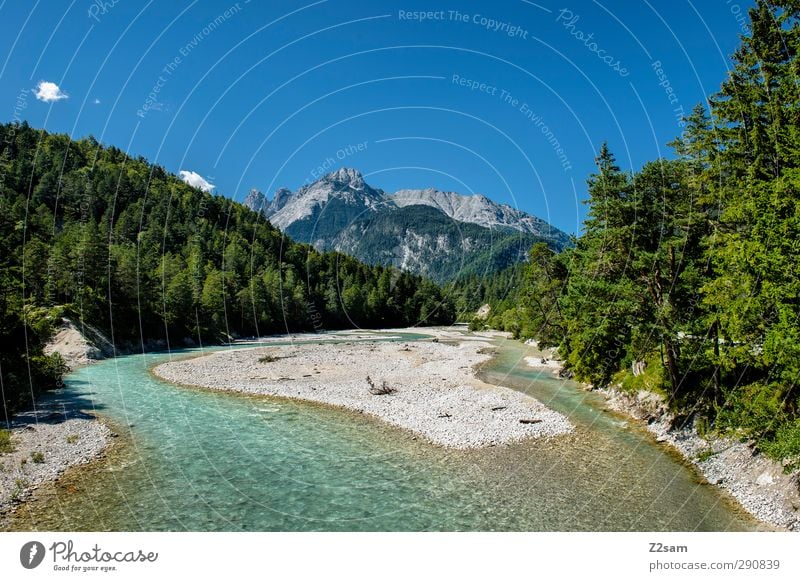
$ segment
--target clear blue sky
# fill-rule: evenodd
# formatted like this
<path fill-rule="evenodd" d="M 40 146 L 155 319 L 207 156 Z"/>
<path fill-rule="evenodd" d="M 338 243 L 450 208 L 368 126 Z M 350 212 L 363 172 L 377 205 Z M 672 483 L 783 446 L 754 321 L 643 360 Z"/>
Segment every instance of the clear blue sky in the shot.
<path fill-rule="evenodd" d="M 729 0 L 575 0 L 571 2 L 504 0 L 494 2 L 348 1 L 287 2 L 208 0 L 191 2 L 0 0 L 0 120 L 24 118 L 33 126 L 78 137 L 90 135 L 175 171 L 194 171 L 216 186 L 216 192 L 242 200 L 251 186 L 271 194 L 280 185 L 295 189 L 323 170 L 344 166 L 360 168 L 372 185 L 391 191 L 402 188 L 433 187 L 465 193 L 479 192 L 542 217 L 568 232 L 578 232 L 584 213 L 585 181 L 600 143 L 607 140 L 623 168 L 637 168 L 647 160 L 671 153 L 665 144 L 681 132 L 675 117 L 717 90 L 728 69 L 749 2 Z M 58 86 L 45 85 L 38 100 L 35 88 L 42 80 Z M 435 11 L 421 21 L 414 11 Z"/>

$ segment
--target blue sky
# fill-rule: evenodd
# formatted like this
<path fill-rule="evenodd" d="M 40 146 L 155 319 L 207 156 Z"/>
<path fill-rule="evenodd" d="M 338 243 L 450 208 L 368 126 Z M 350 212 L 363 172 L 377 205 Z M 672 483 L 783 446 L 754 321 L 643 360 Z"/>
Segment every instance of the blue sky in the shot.
<path fill-rule="evenodd" d="M 323 172 L 343 166 L 358 167 L 371 185 L 388 190 L 427 187 L 482 194 L 545 218 L 567 232 L 578 232 L 584 215 L 585 181 L 600 143 L 607 140 L 623 168 L 638 168 L 647 160 L 672 154 L 665 144 L 680 133 L 679 115 L 717 90 L 730 65 L 728 57 L 737 46 L 749 2 L 734 0 L 610 0 L 458 2 L 351 2 L 336 0 L 299 2 L 219 1 L 156 2 L 115 0 L 0 0 L 4 33 L 0 38 L 0 120 L 25 119 L 33 126 L 78 137 L 90 135 L 175 171 L 194 172 L 215 186 L 215 191 L 241 201 L 252 186 L 270 194 L 281 185 L 294 189 Z"/>

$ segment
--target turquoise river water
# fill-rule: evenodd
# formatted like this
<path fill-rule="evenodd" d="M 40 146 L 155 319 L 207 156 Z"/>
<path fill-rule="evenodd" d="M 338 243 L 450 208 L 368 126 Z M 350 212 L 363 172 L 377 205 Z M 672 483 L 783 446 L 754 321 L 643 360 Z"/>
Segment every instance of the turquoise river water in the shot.
<path fill-rule="evenodd" d="M 19 530 L 91 530 L 168 531 L 444 530 L 602 531 L 609 530 L 757 530 L 759 526 L 718 490 L 702 481 L 691 467 L 660 445 L 642 428 L 606 410 L 601 397 L 527 367 L 522 359 L 528 349 L 518 342 L 497 340 L 498 356 L 480 372 L 485 380 L 529 393 L 570 418 L 577 428 L 572 435 L 469 451 L 445 450 L 368 417 L 321 405 L 184 388 L 156 380 L 149 371 L 155 364 L 199 350 L 118 357 L 74 372 L 67 378 L 66 396 L 109 420 L 120 437 L 106 458 L 70 472 L 56 484 L 43 489 L 16 513 L 10 527 Z M 414 340 L 421 336 L 403 335 L 400 340 Z"/>

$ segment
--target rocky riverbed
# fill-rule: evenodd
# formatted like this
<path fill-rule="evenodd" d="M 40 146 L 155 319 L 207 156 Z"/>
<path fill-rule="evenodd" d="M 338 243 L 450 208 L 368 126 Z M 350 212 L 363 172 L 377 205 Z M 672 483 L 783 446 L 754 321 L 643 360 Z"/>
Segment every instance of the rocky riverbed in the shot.
<path fill-rule="evenodd" d="M 747 511 L 760 520 L 794 531 L 800 531 L 800 473 L 785 474 L 781 465 L 759 453 L 751 443 L 737 441 L 730 438 L 702 438 L 694 425 L 673 426 L 674 418 L 668 411 L 662 398 L 654 393 L 643 391 L 633 394 L 610 388 L 599 391 L 605 395 L 611 408 L 630 415 L 646 423 L 647 428 L 658 440 L 669 444 L 679 451 L 685 458 L 693 463 L 708 481 L 728 491 Z"/>
<path fill-rule="evenodd" d="M 645 389 L 634 394 L 612 387 L 596 390 L 605 396 L 609 407 L 615 411 L 628 415 L 642 422 L 658 441 L 671 445 L 687 460 L 695 465 L 700 473 L 711 483 L 727 491 L 751 514 L 758 519 L 770 524 L 793 531 L 800 531 L 800 472 L 786 474 L 780 464 L 758 452 L 751 442 L 740 442 L 731 438 L 705 438 L 699 435 L 696 425 L 675 425 L 675 418 L 669 411 L 662 397 Z M 526 362 L 530 367 L 548 369 L 558 375 L 561 368 L 556 352 L 550 348 L 539 351 L 535 357 L 527 357 Z M 536 342 L 531 340 L 530 345 L 536 348 Z"/>
<path fill-rule="evenodd" d="M 375 416 L 391 424 L 411 431 L 435 444 L 455 448 L 471 448 L 503 444 L 527 438 L 558 435 L 570 432 L 573 427 L 563 415 L 549 409 L 537 400 L 513 390 L 486 384 L 475 377 L 474 367 L 491 359 L 490 343 L 475 338 L 456 340 L 457 334 L 442 334 L 432 340 L 407 343 L 358 342 L 339 344 L 313 344 L 266 347 L 219 352 L 206 356 L 162 364 L 153 369 L 156 376 L 175 383 L 206 388 L 306 400 L 338 406 Z"/>
<path fill-rule="evenodd" d="M 674 426 L 674 419 L 660 395 L 643 390 L 637 393 L 629 393 L 612 387 L 597 390 L 606 397 L 609 407 L 643 422 L 658 441 L 671 445 L 687 460 L 696 465 L 701 474 L 712 484 L 719 486 L 728 492 L 753 516 L 767 523 L 793 531 L 800 531 L 800 473 L 785 474 L 781 465 L 759 453 L 751 443 L 737 441 L 730 438 L 701 438 L 695 425 Z M 530 367 L 549 370 L 557 376 L 561 369 L 561 363 L 553 350 L 541 350 L 537 356 L 525 358 Z"/>
<path fill-rule="evenodd" d="M 26 499 L 42 484 L 56 480 L 69 467 L 86 463 L 102 454 L 111 441 L 112 433 L 108 427 L 92 415 L 78 410 L 68 402 L 64 402 L 56 395 L 44 402 L 37 410 L 20 413 L 13 419 L 10 429 L 12 452 L 0 453 L 0 525 L 4 514 Z"/>

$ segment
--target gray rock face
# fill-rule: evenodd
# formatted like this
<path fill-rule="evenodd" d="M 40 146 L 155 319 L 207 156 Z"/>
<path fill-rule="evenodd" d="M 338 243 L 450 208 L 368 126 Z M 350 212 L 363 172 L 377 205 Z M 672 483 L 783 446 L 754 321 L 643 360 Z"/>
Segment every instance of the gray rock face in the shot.
<path fill-rule="evenodd" d="M 392 201 L 399 207 L 411 205 L 424 205 L 436 208 L 454 220 L 492 228 L 509 228 L 519 231 L 537 235 L 561 245 L 567 244 L 569 240 L 567 235 L 552 226 L 542 219 L 506 205 L 497 203 L 480 194 L 468 196 L 452 192 L 444 192 L 433 189 L 400 190 L 391 196 Z"/>
<path fill-rule="evenodd" d="M 243 202 L 243 204 L 252 210 L 262 214 L 266 214 L 270 204 L 265 195 L 256 188 L 252 188 Z"/>
<path fill-rule="evenodd" d="M 528 249 L 535 242 L 542 241 L 559 250 L 570 244 L 569 236 L 539 218 L 479 195 L 468 196 L 433 189 L 403 190 L 390 194 L 367 184 L 360 172 L 351 168 L 341 168 L 292 193 L 286 188 L 279 189 L 270 202 L 260 191 L 252 190 L 244 203 L 270 220 L 272 224 L 296 240 L 312 244 L 320 250 L 336 250 L 350 254 L 368 263 L 392 265 L 442 281 L 469 273 L 490 273 L 526 259 Z"/>

